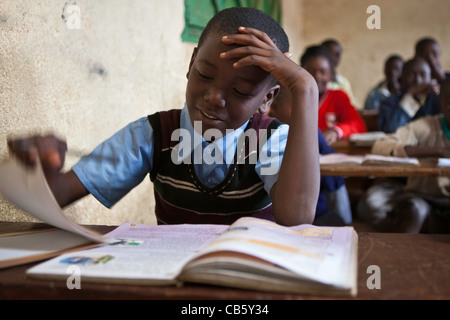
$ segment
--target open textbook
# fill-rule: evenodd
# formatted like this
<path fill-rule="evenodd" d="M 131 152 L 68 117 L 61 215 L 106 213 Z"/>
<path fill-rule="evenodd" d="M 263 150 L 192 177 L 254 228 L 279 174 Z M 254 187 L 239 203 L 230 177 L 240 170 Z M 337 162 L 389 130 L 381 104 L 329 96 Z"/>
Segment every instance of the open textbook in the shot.
<path fill-rule="evenodd" d="M 79 267 L 81 281 L 149 285 L 164 285 L 188 282 L 209 284 L 264 291 L 291 293 L 304 293 L 334 295 L 355 295 L 357 276 L 357 235 L 352 227 L 319 227 L 308 225 L 293 227 L 284 227 L 269 221 L 255 218 L 241 218 L 230 226 L 218 225 L 179 225 L 157 226 L 140 225 L 129 223 L 122 225 L 105 236 L 117 240 L 93 249 L 67 253 L 35 266 L 27 271 L 28 276 L 35 278 L 68 280 L 68 267 L 75 265 Z"/>
<path fill-rule="evenodd" d="M 0 268 L 3 268 L 44 259 L 54 256 L 64 251 L 86 245 L 108 241 L 102 235 L 73 222 L 66 217 L 57 203 L 46 181 L 43 171 L 39 162 L 34 168 L 27 168 L 13 157 L 0 163 L 0 195 L 4 197 L 17 207 L 43 222 L 60 229 L 47 230 L 40 232 L 30 232 L 23 234 L 0 234 Z"/>
<path fill-rule="evenodd" d="M 52 258 L 26 271 L 30 277 L 67 279 L 68 266 L 79 266 L 82 281 L 94 281 L 148 285 L 175 284 L 186 282 L 202 283 L 275 292 L 281 292 L 350 295 L 356 294 L 357 259 L 357 235 L 352 227 L 318 227 L 307 225 L 287 228 L 266 220 L 251 218 L 243 218 L 231 225 L 186 225 L 152 226 L 127 223 L 102 236 L 67 219 L 54 198 L 47 184 L 40 163 L 33 169 L 26 168 L 13 158 L 0 164 L 0 193 L 15 205 L 39 219 L 58 228 L 51 231 L 4 236 L 0 236 L 0 268 L 40 260 Z M 90 245 L 89 249 L 73 249 L 84 244 Z"/>
<path fill-rule="evenodd" d="M 321 155 L 320 158 L 320 164 L 323 165 L 337 164 L 342 165 L 351 165 L 384 166 L 420 166 L 420 162 L 417 158 L 399 157 L 388 156 L 384 156 L 372 154 L 368 154 L 363 156 L 355 155 L 351 155 L 339 153 L 331 153 L 333 154 Z"/>

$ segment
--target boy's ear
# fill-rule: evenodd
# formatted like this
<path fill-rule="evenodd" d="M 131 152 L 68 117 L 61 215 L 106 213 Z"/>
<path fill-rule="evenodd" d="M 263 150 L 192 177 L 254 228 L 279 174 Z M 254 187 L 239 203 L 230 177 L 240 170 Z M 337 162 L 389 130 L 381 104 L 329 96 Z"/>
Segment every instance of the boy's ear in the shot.
<path fill-rule="evenodd" d="M 259 112 L 262 114 L 266 114 L 270 109 L 270 107 L 278 94 L 280 91 L 280 85 L 276 85 L 272 87 L 266 95 L 260 108 L 259 107 Z"/>
<path fill-rule="evenodd" d="M 195 47 L 193 51 L 193 54 L 192 54 L 189 66 L 188 71 L 186 75 L 187 78 L 189 78 L 189 75 L 194 62 L 197 54 L 198 52 L 198 47 Z"/>

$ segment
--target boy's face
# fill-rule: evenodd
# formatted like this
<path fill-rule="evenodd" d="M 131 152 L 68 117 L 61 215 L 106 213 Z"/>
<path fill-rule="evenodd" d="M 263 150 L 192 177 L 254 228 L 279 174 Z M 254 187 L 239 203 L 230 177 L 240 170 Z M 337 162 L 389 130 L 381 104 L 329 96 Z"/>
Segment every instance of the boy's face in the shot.
<path fill-rule="evenodd" d="M 400 79 L 403 67 L 403 63 L 401 60 L 397 59 L 393 59 L 386 63 L 385 70 L 385 74 L 387 82 L 395 85 L 399 83 L 399 79 Z"/>
<path fill-rule="evenodd" d="M 186 101 L 192 123 L 202 121 L 202 134 L 209 129 L 219 129 L 224 136 L 227 129 L 236 129 L 245 124 L 259 109 L 262 113 L 266 113 L 278 90 L 278 86 L 272 86 L 270 75 L 259 67 L 252 66 L 235 69 L 232 64 L 237 60 L 220 59 L 220 54 L 231 50 L 233 46 L 225 45 L 222 41 L 222 36 L 212 33 L 205 40 L 201 47 L 194 51 L 187 76 L 188 80 L 186 95 Z"/>
<path fill-rule="evenodd" d="M 401 80 L 403 89 L 407 91 L 412 87 L 430 83 L 431 79 L 431 71 L 429 65 L 423 60 L 421 59 L 416 61 L 407 67 L 403 69 Z"/>
<path fill-rule="evenodd" d="M 418 52 L 418 55 L 430 63 L 440 63 L 441 56 L 439 44 L 435 42 L 428 42 L 420 52 Z"/>
<path fill-rule="evenodd" d="M 318 57 L 313 57 L 307 60 L 303 67 L 307 71 L 314 77 L 317 83 L 319 91 L 319 95 L 322 95 L 326 91 L 327 85 L 330 80 L 331 72 L 329 60 L 325 57 L 321 56 L 316 56 Z"/>

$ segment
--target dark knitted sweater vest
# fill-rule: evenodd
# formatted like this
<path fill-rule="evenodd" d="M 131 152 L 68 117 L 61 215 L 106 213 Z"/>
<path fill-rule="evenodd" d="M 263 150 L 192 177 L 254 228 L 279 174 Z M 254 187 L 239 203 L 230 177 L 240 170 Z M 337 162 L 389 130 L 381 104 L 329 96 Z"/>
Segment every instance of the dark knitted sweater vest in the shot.
<path fill-rule="evenodd" d="M 214 188 L 209 188 L 203 185 L 196 175 L 193 164 L 175 164 L 171 157 L 172 149 L 178 145 L 180 141 L 171 141 L 172 132 L 180 128 L 180 120 L 181 110 L 172 110 L 154 114 L 148 117 L 154 132 L 154 156 L 153 167 L 150 173 L 150 178 L 154 185 L 155 203 L 155 212 L 159 224 L 231 224 L 239 218 L 245 216 L 251 216 L 273 220 L 271 200 L 264 188 L 264 184 L 255 171 L 255 161 L 248 161 L 251 149 L 259 154 L 260 145 L 249 147 L 250 138 L 246 137 L 245 150 L 241 147 L 242 152 L 237 152 L 224 181 Z M 267 140 L 272 132 L 280 125 L 279 121 L 260 114 L 255 114 L 245 130 L 254 129 L 257 134 L 255 139 L 259 139 L 259 129 L 267 129 Z M 238 148 L 244 144 L 238 143 Z"/>

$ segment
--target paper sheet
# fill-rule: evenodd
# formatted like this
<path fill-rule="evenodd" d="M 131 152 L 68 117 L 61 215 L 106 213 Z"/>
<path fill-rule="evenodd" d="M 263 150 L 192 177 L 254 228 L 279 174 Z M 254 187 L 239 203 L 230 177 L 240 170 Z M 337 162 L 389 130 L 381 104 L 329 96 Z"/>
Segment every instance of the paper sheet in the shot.
<path fill-rule="evenodd" d="M 82 227 L 68 219 L 63 213 L 52 193 L 46 181 L 40 162 L 33 168 L 28 168 L 14 158 L 3 161 L 0 165 L 0 193 L 13 204 L 20 209 L 30 214 L 34 217 L 53 226 L 75 233 L 95 242 L 103 242 L 106 240 L 102 235 Z"/>

